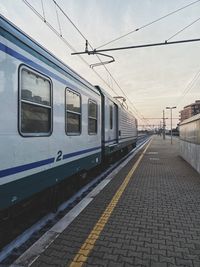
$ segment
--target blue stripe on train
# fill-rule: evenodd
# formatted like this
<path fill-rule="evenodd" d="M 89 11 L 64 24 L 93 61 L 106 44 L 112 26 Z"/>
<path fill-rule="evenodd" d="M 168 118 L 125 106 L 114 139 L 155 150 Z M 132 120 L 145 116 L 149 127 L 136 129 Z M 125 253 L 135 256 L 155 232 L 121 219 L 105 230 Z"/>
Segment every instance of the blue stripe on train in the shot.
<path fill-rule="evenodd" d="M 36 168 L 44 165 L 49 164 L 54 162 L 55 158 L 50 158 L 48 159 L 47 159 L 31 163 L 27 164 L 14 167 L 7 169 L 1 170 L 0 173 L 0 178 L 3 177 L 14 174 L 28 170 Z"/>
<path fill-rule="evenodd" d="M 50 158 L 48 159 L 47 159 L 31 163 L 10 168 L 2 170 L 0 170 L 0 178 L 10 175 L 14 174 L 28 170 L 32 169 L 45 165 L 53 163 L 55 160 L 55 158 Z M 92 148 L 84 150 L 71 153 L 63 155 L 63 159 L 66 159 L 80 155 L 97 150 L 101 148 L 102 147 L 95 147 L 93 148 Z"/>
<path fill-rule="evenodd" d="M 87 149 L 80 151 L 67 154 L 63 155 L 63 159 L 65 159 L 79 155 L 90 152 L 94 151 L 101 148 L 102 147 L 96 147 L 88 149 Z"/>

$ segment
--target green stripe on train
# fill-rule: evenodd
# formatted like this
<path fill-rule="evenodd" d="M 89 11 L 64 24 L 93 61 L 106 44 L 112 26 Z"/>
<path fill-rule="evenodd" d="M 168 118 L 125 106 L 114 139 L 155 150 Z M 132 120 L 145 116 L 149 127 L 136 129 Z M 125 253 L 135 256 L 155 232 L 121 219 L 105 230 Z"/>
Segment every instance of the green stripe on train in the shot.
<path fill-rule="evenodd" d="M 34 174 L 6 184 L 0 186 L 0 209 L 4 209 L 21 201 L 35 194 L 60 182 L 78 172 L 76 171 L 88 170 L 98 165 L 101 161 L 101 153 L 99 152 L 86 157 L 62 165 L 51 169 Z"/>

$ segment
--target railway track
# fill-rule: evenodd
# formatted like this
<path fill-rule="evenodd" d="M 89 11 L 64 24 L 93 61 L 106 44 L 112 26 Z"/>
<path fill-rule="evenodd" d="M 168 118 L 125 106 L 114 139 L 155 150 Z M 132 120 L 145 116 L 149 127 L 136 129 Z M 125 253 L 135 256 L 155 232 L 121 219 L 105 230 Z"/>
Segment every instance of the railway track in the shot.
<path fill-rule="evenodd" d="M 115 170 L 123 167 L 130 158 L 134 157 L 139 151 L 148 141 L 150 137 L 142 135 L 138 137 L 137 146 L 126 155 L 122 158 L 110 166 L 95 178 L 92 178 L 92 180 L 82 188 L 69 199 L 60 205 L 55 212 L 51 212 L 43 217 L 18 236 L 3 248 L 0 252 L 0 266 L 7 266 L 11 264 L 30 247 L 34 243 L 52 227 L 71 210 L 86 196 L 99 184 L 110 174 Z"/>

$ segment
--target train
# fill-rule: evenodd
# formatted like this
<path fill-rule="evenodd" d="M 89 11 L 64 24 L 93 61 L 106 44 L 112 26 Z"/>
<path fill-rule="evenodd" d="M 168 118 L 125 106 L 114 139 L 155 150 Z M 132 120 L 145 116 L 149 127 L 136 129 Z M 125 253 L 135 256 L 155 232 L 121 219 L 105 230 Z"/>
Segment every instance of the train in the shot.
<path fill-rule="evenodd" d="M 94 86 L 17 27 L 4 17 L 0 15 L 0 160 L 0 213 L 13 207 L 63 182 L 73 181 L 69 178 L 77 174 L 84 173 L 99 166 L 117 154 L 135 147 L 137 140 L 137 121 L 133 114 L 117 99 L 111 96 L 100 86 Z"/>

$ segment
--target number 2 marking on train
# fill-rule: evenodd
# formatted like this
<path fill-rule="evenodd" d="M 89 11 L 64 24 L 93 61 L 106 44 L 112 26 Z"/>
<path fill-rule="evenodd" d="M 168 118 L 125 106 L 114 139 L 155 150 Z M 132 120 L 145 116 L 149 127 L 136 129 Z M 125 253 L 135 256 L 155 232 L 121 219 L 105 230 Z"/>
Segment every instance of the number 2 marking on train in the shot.
<path fill-rule="evenodd" d="M 62 151 L 60 151 L 62 150 L 58 151 L 57 155 L 56 162 L 62 160 Z"/>

